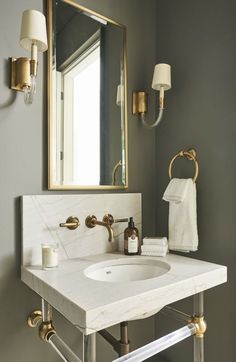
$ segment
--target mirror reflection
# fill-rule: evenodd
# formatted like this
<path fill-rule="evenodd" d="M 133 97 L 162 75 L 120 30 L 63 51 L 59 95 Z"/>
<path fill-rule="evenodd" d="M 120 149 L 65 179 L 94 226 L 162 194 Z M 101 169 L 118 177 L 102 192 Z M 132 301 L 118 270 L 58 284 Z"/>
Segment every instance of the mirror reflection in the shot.
<path fill-rule="evenodd" d="M 49 79 L 49 188 L 63 189 L 84 188 L 127 188 L 127 159 L 126 130 L 127 126 L 126 113 L 126 82 L 125 27 L 113 21 L 71 2 L 59 0 L 49 0 L 49 30 L 50 46 L 48 67 Z"/>

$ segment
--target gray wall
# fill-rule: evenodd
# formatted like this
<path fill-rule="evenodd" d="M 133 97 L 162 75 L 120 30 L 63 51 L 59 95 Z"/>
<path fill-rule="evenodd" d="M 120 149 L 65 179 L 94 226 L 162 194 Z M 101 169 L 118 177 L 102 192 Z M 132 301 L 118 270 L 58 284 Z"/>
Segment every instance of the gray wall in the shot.
<path fill-rule="evenodd" d="M 7 57 L 12 56 L 25 56 L 29 55 L 18 44 L 21 14 L 23 10 L 29 8 L 42 9 L 42 0 L 15 0 L 13 1 L 1 1 L 0 21 L 1 25 L 0 40 L 1 48 L 0 55 L 0 163 L 1 167 L 0 180 L 0 229 L 1 233 L 0 262 L 0 358 L 1 362 L 39 362 L 43 360 L 47 362 L 59 361 L 59 359 L 49 347 L 37 338 L 37 332 L 26 327 L 26 317 L 31 310 L 40 306 L 40 298 L 20 282 L 20 244 L 21 240 L 20 213 L 20 195 L 48 193 L 47 188 L 47 128 L 46 105 L 46 77 L 42 77 L 46 67 L 40 56 L 37 96 L 33 105 L 25 107 L 21 93 L 14 96 L 12 91 L 8 89 L 8 76 Z M 132 89 L 147 88 L 151 81 L 153 64 L 155 63 L 155 39 L 149 35 L 154 33 L 156 6 L 155 0 L 149 0 L 149 7 L 145 5 L 142 0 L 99 0 L 98 2 L 81 0 L 81 4 L 101 12 L 128 26 L 128 60 L 129 104 Z M 145 132 L 135 118 L 130 116 L 129 108 L 129 192 L 143 192 L 144 232 L 154 233 L 155 217 L 155 205 L 153 201 L 153 196 L 156 188 L 154 167 L 155 163 L 155 134 L 151 132 Z M 152 320 L 131 323 L 131 339 L 134 346 L 146 341 L 153 335 L 154 324 Z M 58 331 L 75 347 L 79 342 L 78 335 L 63 319 L 56 315 L 56 323 Z M 99 340 L 98 347 L 101 362 L 111 359 L 111 348 Z M 140 39 L 143 43 L 141 48 Z"/>
<path fill-rule="evenodd" d="M 236 72 L 235 63 L 236 57 L 235 24 L 236 3 L 234 0 L 164 1 L 157 0 L 158 9 L 157 16 L 157 29 L 158 39 L 157 48 L 158 60 L 169 62 L 173 67 L 173 88 L 167 94 L 167 110 L 164 119 L 156 131 L 157 191 L 157 232 L 166 234 L 167 228 L 168 204 L 160 200 L 168 182 L 167 169 L 171 157 L 182 148 L 196 147 L 200 166 L 200 175 L 197 183 L 198 195 L 198 219 L 200 242 L 199 251 L 190 255 L 194 257 L 228 266 L 228 284 L 213 289 L 205 293 L 206 311 L 208 330 L 206 337 L 206 361 L 213 362 L 235 362 L 234 329 L 236 297 L 235 286 L 236 265 L 235 261 L 236 251 L 236 195 L 235 191 L 236 177 L 236 145 L 235 141 L 236 131 Z M 158 361 L 169 362 L 186 362 L 193 361 L 192 352 L 192 343 L 188 341 L 162 354 Z M 180 161 L 175 166 L 175 175 L 182 177 L 190 176 L 193 171 L 188 168 L 189 162 Z M 159 333 L 164 334 L 176 325 L 171 321 L 158 317 L 156 326 Z M 178 303 L 178 307 L 191 312 L 190 300 Z"/>

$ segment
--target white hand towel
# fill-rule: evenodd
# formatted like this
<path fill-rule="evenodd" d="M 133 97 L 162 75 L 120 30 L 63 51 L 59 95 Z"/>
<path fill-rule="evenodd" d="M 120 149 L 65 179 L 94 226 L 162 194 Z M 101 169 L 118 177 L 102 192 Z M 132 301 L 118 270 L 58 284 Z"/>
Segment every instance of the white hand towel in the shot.
<path fill-rule="evenodd" d="M 189 183 L 193 180 L 191 179 L 180 179 L 174 178 L 172 179 L 171 179 L 164 193 L 163 198 L 165 201 L 172 202 L 177 202 L 175 203 L 183 202 L 183 201 L 185 198 Z"/>
<path fill-rule="evenodd" d="M 168 248 L 167 243 L 165 246 L 153 245 L 141 245 L 141 251 L 154 252 L 162 252 Z"/>
<path fill-rule="evenodd" d="M 163 246 L 167 245 L 167 238 L 165 237 L 147 237 L 143 238 L 143 245 L 156 245 Z"/>
<path fill-rule="evenodd" d="M 185 251 L 183 252 L 196 251 L 198 248 L 198 242 L 197 219 L 196 196 L 196 185 L 191 179 L 173 179 L 170 182 L 174 181 L 176 193 L 174 196 L 169 193 L 168 189 L 170 184 L 167 186 L 165 193 L 168 196 L 164 199 L 169 202 L 169 249 L 174 250 Z M 174 202 L 174 200 L 176 195 L 180 195 L 182 191 L 186 186 L 184 198 L 181 202 Z M 178 183 L 180 186 L 180 190 L 178 190 Z M 172 185 L 171 188 L 174 192 Z M 183 183 L 187 184 L 184 186 Z"/>
<path fill-rule="evenodd" d="M 166 256 L 168 249 L 166 246 L 165 250 L 161 251 L 163 252 L 148 251 L 144 251 L 140 254 L 143 256 L 151 256 L 164 257 Z"/>
<path fill-rule="evenodd" d="M 140 255 L 144 256 L 157 257 L 165 257 L 167 253 L 167 252 L 160 253 L 150 252 L 145 252 Z"/>
<path fill-rule="evenodd" d="M 142 245 L 141 248 L 141 255 L 146 256 L 162 256 L 162 257 L 166 256 L 168 249 L 168 245 L 166 244 L 165 246 L 153 245 Z"/>

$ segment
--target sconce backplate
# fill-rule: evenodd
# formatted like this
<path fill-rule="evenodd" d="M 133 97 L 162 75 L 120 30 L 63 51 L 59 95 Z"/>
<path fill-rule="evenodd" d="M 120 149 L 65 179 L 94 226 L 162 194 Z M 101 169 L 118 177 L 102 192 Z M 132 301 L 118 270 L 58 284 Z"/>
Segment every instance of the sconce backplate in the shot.
<path fill-rule="evenodd" d="M 31 82 L 30 77 L 30 59 L 25 57 L 20 57 L 22 58 L 10 58 L 11 68 L 11 89 L 18 91 L 23 91 L 24 86 L 25 87 L 30 87 Z"/>
<path fill-rule="evenodd" d="M 132 96 L 132 113 L 133 115 L 137 115 L 142 113 L 146 113 L 148 110 L 148 95 L 147 93 L 142 91 L 136 92 L 133 91 Z"/>

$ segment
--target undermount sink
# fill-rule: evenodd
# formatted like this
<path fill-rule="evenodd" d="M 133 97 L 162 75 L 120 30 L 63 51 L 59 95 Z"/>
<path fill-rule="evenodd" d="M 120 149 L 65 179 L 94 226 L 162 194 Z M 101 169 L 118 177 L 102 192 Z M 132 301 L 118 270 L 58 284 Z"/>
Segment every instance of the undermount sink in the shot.
<path fill-rule="evenodd" d="M 137 257 L 125 257 L 127 258 L 114 259 L 107 261 L 97 263 L 85 269 L 84 272 L 85 276 L 91 279 L 104 282 L 120 283 L 137 281 L 141 281 L 149 279 L 156 278 L 166 273 L 170 270 L 170 266 L 168 263 L 157 260 L 143 258 Z"/>

